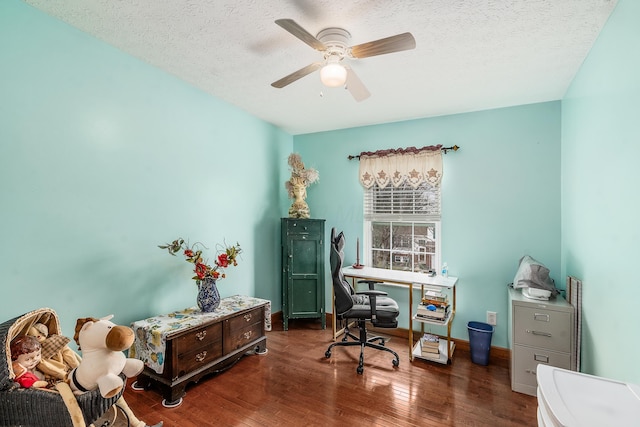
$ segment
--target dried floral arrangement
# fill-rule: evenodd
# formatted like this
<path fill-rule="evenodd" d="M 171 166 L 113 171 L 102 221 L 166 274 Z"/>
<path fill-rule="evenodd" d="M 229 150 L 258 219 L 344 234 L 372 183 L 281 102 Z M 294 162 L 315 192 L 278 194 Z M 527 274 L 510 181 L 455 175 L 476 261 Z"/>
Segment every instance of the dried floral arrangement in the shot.
<path fill-rule="evenodd" d="M 288 163 L 291 170 L 291 177 L 285 184 L 286 190 L 287 188 L 289 198 L 294 198 L 294 187 L 297 185 L 303 185 L 305 188 L 319 180 L 319 173 L 316 169 L 310 168 L 306 168 L 302 160 L 300 155 L 296 153 L 289 154 Z"/>

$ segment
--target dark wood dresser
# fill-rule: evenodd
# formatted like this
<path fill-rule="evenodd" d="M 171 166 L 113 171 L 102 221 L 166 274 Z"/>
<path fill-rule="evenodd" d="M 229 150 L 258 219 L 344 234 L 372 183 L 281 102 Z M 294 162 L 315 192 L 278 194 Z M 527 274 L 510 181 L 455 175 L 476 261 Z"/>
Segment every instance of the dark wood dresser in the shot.
<path fill-rule="evenodd" d="M 265 354 L 267 350 L 265 330 L 271 330 L 269 301 L 250 297 L 234 296 L 222 299 L 219 309 L 212 313 L 203 313 L 194 308 L 154 317 L 132 323 L 136 336 L 136 341 L 130 350 L 130 357 L 137 357 L 145 362 L 145 368 L 132 387 L 138 390 L 154 386 L 159 388 L 163 395 L 163 406 L 174 407 L 181 403 L 187 384 L 196 383 L 206 376 L 218 373 L 233 366 L 238 360 L 251 351 L 258 354 Z"/>

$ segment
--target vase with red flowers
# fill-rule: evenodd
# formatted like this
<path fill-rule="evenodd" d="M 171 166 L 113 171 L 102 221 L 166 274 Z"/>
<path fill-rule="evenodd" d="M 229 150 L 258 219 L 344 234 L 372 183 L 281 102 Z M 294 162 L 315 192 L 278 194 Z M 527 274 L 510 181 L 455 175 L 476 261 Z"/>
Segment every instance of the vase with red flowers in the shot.
<path fill-rule="evenodd" d="M 217 287 L 216 282 L 226 277 L 224 270 L 230 266 L 237 266 L 237 258 L 241 251 L 239 243 L 231 246 L 219 245 L 219 250 L 213 265 L 209 264 L 202 256 L 202 250 L 207 249 L 202 243 L 197 242 L 192 245 L 187 244 L 184 239 L 180 238 L 170 243 L 163 245 L 158 245 L 159 248 L 165 249 L 174 256 L 181 251 L 184 256 L 186 261 L 194 265 L 193 271 L 195 274 L 192 278 L 196 282 L 198 289 L 197 304 L 201 311 L 206 312 L 213 312 L 220 305 L 220 295 Z"/>

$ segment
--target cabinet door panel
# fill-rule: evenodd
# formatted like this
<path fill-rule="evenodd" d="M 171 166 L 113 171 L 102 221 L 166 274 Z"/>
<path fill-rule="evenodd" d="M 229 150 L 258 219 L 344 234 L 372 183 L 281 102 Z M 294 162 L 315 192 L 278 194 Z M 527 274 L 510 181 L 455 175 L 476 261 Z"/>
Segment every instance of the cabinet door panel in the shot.
<path fill-rule="evenodd" d="M 292 282 L 292 295 L 296 296 L 291 300 L 291 314 L 317 313 L 319 307 L 318 300 L 317 279 L 294 279 Z"/>
<path fill-rule="evenodd" d="M 290 271 L 292 275 L 308 274 L 317 275 L 318 273 L 318 245 L 317 240 L 296 238 L 291 240 L 291 244 Z"/>

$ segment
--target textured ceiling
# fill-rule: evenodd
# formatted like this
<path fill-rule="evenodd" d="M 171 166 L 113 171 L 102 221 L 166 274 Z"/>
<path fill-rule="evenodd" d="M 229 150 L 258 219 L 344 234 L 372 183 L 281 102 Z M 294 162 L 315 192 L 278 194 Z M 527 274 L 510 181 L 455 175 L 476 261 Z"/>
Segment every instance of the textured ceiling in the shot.
<path fill-rule="evenodd" d="M 195 86 L 293 134 L 298 134 L 561 99 L 616 4 L 615 0 L 277 0 L 23 0 L 35 7 Z M 273 22 L 280 18 L 292 18 L 314 36 L 325 27 L 343 27 L 351 33 L 351 46 L 410 31 L 416 39 L 417 49 L 350 61 L 350 65 L 372 94 L 370 98 L 357 103 L 344 88 L 323 88 L 317 71 L 279 90 L 269 84 L 319 59 L 323 56 Z"/>

